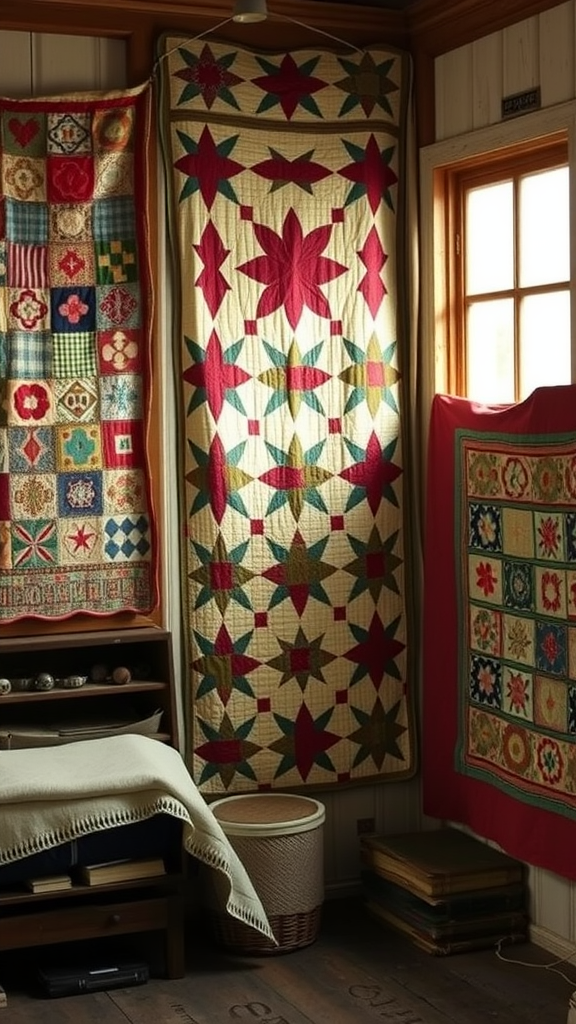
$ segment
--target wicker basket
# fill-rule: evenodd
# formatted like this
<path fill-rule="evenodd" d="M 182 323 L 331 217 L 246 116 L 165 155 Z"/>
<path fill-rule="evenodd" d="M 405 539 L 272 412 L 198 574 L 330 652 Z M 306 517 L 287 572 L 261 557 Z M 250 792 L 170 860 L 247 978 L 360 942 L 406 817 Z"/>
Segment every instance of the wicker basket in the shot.
<path fill-rule="evenodd" d="M 310 798 L 283 794 L 254 794 L 226 798 L 212 803 L 211 808 L 242 862 L 263 905 L 278 946 L 255 930 L 235 919 L 212 908 L 210 915 L 217 941 L 231 951 L 257 955 L 285 953 L 311 944 L 317 938 L 324 895 L 323 860 L 323 826 L 325 810 L 322 804 Z"/>

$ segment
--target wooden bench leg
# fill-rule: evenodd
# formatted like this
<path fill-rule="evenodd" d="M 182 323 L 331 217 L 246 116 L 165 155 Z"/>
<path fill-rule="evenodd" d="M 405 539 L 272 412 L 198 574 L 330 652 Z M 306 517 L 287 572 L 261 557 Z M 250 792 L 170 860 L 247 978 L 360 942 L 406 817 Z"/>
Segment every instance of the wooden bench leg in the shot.
<path fill-rule="evenodd" d="M 165 955 L 167 976 L 171 979 L 180 978 L 185 975 L 185 946 L 183 901 L 181 895 L 175 894 L 168 899 L 168 924 L 165 939 Z"/>

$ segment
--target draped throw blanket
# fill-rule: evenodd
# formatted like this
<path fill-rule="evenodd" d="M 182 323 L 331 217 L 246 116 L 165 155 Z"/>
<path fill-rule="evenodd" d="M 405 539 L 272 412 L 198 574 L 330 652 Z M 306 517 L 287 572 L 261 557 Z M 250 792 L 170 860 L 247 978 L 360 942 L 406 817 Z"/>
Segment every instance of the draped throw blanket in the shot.
<path fill-rule="evenodd" d="M 539 389 L 519 406 L 484 408 L 462 399 L 435 396 L 431 418 L 425 553 L 423 775 L 425 813 L 464 824 L 524 861 L 576 880 L 573 839 L 576 816 L 576 386 Z"/>
<path fill-rule="evenodd" d="M 410 570 L 406 565 L 403 345 L 406 341 L 404 246 L 406 226 L 406 125 L 409 107 L 409 65 L 407 55 L 381 48 L 341 56 L 314 50 L 264 55 L 219 42 L 193 42 L 167 34 L 160 44 L 161 126 L 170 199 L 169 215 L 176 286 L 176 355 L 181 461 L 178 485 L 184 543 L 183 572 L 193 777 L 204 793 L 406 779 L 415 771 L 407 603 Z"/>
<path fill-rule="evenodd" d="M 184 850 L 218 873 L 224 905 L 220 909 L 260 932 L 275 943 L 265 911 L 244 867 L 217 820 L 193 783 L 178 751 L 151 738 L 137 735 L 126 735 L 78 742 L 61 747 L 0 752 L 0 865 L 10 863 L 92 833 L 147 819 L 157 814 L 168 814 L 182 822 Z"/>
<path fill-rule="evenodd" d="M 150 391 L 150 282 L 145 198 L 149 112 L 149 89 L 129 92 L 32 100 L 0 99 L 0 622 L 5 624 L 29 617 L 55 621 L 79 613 L 103 615 L 126 611 L 147 613 L 157 604 L 154 531 L 151 516 L 145 444 Z"/>

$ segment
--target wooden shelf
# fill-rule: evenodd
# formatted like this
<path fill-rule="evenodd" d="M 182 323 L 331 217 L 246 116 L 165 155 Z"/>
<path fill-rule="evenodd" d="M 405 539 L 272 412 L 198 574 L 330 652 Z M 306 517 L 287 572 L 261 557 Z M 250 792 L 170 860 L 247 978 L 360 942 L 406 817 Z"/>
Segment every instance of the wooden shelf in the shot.
<path fill-rule="evenodd" d="M 144 694 L 148 692 L 161 691 L 166 690 L 166 683 L 161 681 L 145 681 L 133 680 L 129 683 L 120 685 L 87 683 L 80 687 L 69 689 L 62 687 L 56 687 L 49 691 L 13 691 L 0 697 L 0 710 L 5 705 L 30 702 L 41 703 L 45 701 L 62 700 L 66 701 L 93 697 L 118 696 L 129 694 Z"/>
<path fill-rule="evenodd" d="M 56 687 L 48 691 L 32 690 L 13 691 L 0 697 L 0 736 L 6 740 L 9 731 L 41 729 L 74 728 L 78 720 L 84 729 L 94 719 L 95 728 L 112 728 L 128 714 L 128 722 L 118 731 L 129 732 L 130 722 L 144 720 L 161 710 L 161 731 L 148 734 L 158 741 L 178 747 L 171 635 L 167 631 L 154 627 L 133 628 L 0 638 L 0 676 L 10 679 L 34 678 L 41 672 L 49 672 L 55 679 L 77 674 L 90 677 L 91 666 L 106 665 L 108 678 L 115 667 L 127 666 L 133 675 L 129 684 L 89 681 L 79 688 Z M 166 972 L 169 977 L 181 977 L 184 971 L 182 889 L 184 861 L 183 849 L 177 848 L 166 858 L 167 875 L 96 886 L 74 884 L 72 888 L 48 893 L 30 893 L 23 890 L 23 883 L 0 890 L 1 927 L 0 951 L 139 932 L 158 931 L 165 932 Z M 89 741 L 91 737 L 78 734 L 69 738 L 62 734 L 58 742 Z M 19 736 L 17 742 L 18 755 L 25 754 L 27 740 Z M 2 751 L 2 757 L 10 756 L 10 749 Z M 0 803 L 0 834 L 2 808 Z"/>

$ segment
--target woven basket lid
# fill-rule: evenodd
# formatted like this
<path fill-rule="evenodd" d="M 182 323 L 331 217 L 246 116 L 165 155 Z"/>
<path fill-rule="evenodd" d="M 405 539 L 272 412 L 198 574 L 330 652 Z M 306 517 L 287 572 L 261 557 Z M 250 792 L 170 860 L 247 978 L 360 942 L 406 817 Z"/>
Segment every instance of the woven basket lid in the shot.
<path fill-rule="evenodd" d="M 288 794 L 266 794 L 241 795 L 224 798 L 211 804 L 210 808 L 226 833 L 232 835 L 281 835 L 307 831 L 317 827 L 323 823 L 325 818 L 325 809 L 323 804 L 312 798 Z"/>

